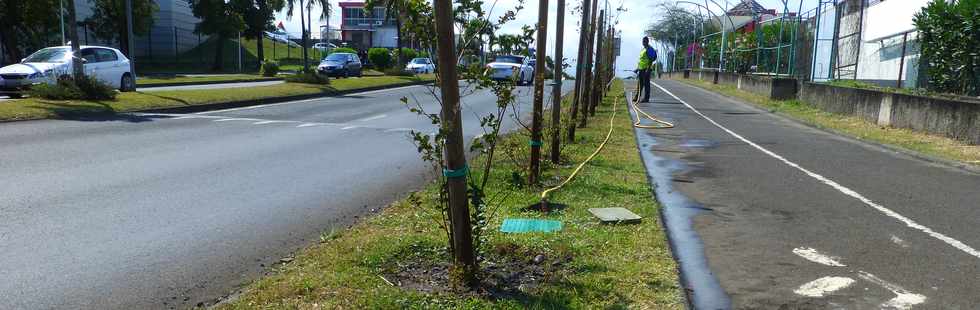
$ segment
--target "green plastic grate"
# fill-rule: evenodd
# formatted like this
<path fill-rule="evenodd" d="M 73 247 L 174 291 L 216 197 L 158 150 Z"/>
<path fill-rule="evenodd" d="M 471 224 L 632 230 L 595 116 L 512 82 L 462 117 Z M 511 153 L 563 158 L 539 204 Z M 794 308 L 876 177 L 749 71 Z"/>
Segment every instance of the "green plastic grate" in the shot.
<path fill-rule="evenodd" d="M 550 220 L 524 219 L 505 219 L 502 224 L 500 230 L 501 232 L 510 233 L 539 232 L 553 232 L 562 230 L 562 225 L 560 221 Z"/>

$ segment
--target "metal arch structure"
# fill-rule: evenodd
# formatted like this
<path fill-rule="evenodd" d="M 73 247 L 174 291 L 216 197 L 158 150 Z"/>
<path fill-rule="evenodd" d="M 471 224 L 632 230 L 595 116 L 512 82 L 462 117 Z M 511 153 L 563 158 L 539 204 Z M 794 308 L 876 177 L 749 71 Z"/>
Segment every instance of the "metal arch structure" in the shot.
<path fill-rule="evenodd" d="M 710 9 L 707 5 L 709 0 L 708 0 L 705 0 L 705 6 L 691 1 L 678 0 L 680 1 L 675 1 L 675 4 L 681 4 L 679 3 L 689 4 L 693 4 L 699 8 L 699 13 L 702 8 L 709 14 L 718 20 L 721 25 L 721 39 L 719 55 L 719 65 L 718 70 L 723 72 L 724 64 L 724 57 L 726 41 L 726 32 L 724 28 L 722 19 Z M 729 22 L 734 31 L 735 26 L 733 21 L 724 9 L 723 10 L 724 15 Z M 721 7 L 718 3 L 713 0 L 710 0 L 713 3 L 717 6 Z M 701 39 L 703 39 L 708 36 L 703 33 Z"/>

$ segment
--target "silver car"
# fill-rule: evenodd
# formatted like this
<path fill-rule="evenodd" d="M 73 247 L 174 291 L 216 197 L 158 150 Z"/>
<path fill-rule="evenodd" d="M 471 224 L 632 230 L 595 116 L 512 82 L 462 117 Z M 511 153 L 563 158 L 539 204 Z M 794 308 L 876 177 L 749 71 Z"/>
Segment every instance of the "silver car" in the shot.
<path fill-rule="evenodd" d="M 7 95 L 13 98 L 18 98 L 28 91 L 31 86 L 43 83 L 54 84 L 59 76 L 72 75 L 72 64 L 71 49 L 67 46 L 43 48 L 25 58 L 19 63 L 0 68 L 0 95 Z M 79 58 L 83 63 L 83 69 L 86 75 L 94 77 L 122 91 L 131 91 L 135 89 L 135 81 L 131 73 L 129 59 L 119 51 L 113 48 L 97 46 L 82 46 L 79 51 Z"/>

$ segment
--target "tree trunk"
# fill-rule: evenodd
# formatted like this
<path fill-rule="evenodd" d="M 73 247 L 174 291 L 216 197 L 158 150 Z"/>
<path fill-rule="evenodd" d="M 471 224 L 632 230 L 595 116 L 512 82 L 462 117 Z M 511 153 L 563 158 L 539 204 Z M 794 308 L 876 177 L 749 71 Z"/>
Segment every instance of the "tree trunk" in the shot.
<path fill-rule="evenodd" d="M 567 141 L 574 142 L 575 138 L 576 124 L 578 109 L 582 96 L 583 88 L 582 86 L 585 75 L 585 50 L 589 24 L 591 19 L 590 0 L 584 0 L 582 6 L 582 16 L 580 28 L 580 34 L 578 52 L 576 63 L 576 75 L 574 92 L 574 96 L 572 104 L 570 118 L 571 122 L 568 131 Z"/>
<path fill-rule="evenodd" d="M 223 66 L 223 51 L 225 43 L 227 39 L 224 35 L 219 34 L 217 38 L 215 50 L 216 51 L 215 56 L 214 63 L 212 67 L 212 71 L 218 71 L 222 70 Z"/>
<path fill-rule="evenodd" d="M 0 29 L 0 43 L 3 43 L 3 48 L 4 52 L 8 57 L 10 61 L 15 63 L 20 61 L 24 57 L 19 48 L 20 43 L 15 34 L 11 33 L 13 29 L 4 27 L 5 31 Z"/>
<path fill-rule="evenodd" d="M 265 61 L 264 49 L 264 45 L 263 43 L 264 39 L 264 35 L 260 32 L 256 39 L 257 43 L 257 56 L 258 60 L 257 69 L 261 69 L 262 62 Z"/>
<path fill-rule="evenodd" d="M 402 20 L 400 12 L 397 12 L 396 19 L 396 42 L 397 64 L 398 69 L 404 68 L 404 62 L 402 50 L 402 43 L 403 45 L 402 36 L 402 30 L 401 32 L 402 24 Z"/>
<path fill-rule="evenodd" d="M 598 24 L 599 24 L 595 32 L 597 36 L 597 40 L 595 41 L 594 54 L 596 55 L 593 76 L 593 82 L 589 107 L 589 112 L 590 116 L 595 116 L 595 110 L 601 97 L 603 78 L 603 67 L 605 63 L 603 47 L 605 36 L 605 12 L 604 10 L 600 12 Z"/>
<path fill-rule="evenodd" d="M 67 0 L 66 4 L 68 7 L 68 16 L 67 25 L 69 25 L 69 35 L 71 42 L 71 48 L 73 56 L 72 64 L 73 72 L 73 77 L 78 78 L 84 76 L 83 62 L 81 61 L 80 54 L 80 45 L 78 41 L 78 35 L 76 19 L 76 11 L 74 3 L 74 0 Z"/>
<path fill-rule="evenodd" d="M 532 117 L 530 158 L 528 184 L 533 185 L 539 183 L 541 148 L 543 143 L 542 138 L 543 107 L 544 93 L 544 77 L 546 69 L 547 30 L 548 10 L 548 0 L 539 0 L 539 10 L 537 27 L 536 52 L 536 58 L 534 78 L 534 96 Z"/>
<path fill-rule="evenodd" d="M 591 17 L 589 20 L 589 25 L 587 38 L 585 44 L 585 67 L 584 78 L 582 86 L 583 91 L 582 98 L 580 103 L 582 111 L 578 127 L 583 128 L 587 126 L 588 118 L 588 111 L 590 105 L 592 76 L 592 62 L 595 33 L 596 29 L 597 5 L 598 1 L 592 1 Z"/>
<path fill-rule="evenodd" d="M 437 47 L 439 71 L 442 76 L 439 79 L 442 103 L 441 115 L 442 119 L 442 129 L 446 131 L 445 152 L 445 168 L 449 171 L 455 172 L 464 172 L 467 166 L 464 150 L 464 142 L 462 133 L 459 90 L 455 49 L 455 32 L 453 26 L 453 9 L 451 0 L 434 0 L 434 7 L 436 30 L 439 34 Z M 462 273 L 462 280 L 468 285 L 475 284 L 477 268 L 474 252 L 470 219 L 467 197 L 466 173 L 460 173 L 460 176 L 447 177 L 447 186 L 451 224 L 453 252 L 456 266 Z"/>
<path fill-rule="evenodd" d="M 306 25 L 303 8 L 303 2 L 304 1 L 300 0 L 300 10 L 301 30 L 301 34 L 303 65 L 303 71 L 305 72 L 309 71 L 308 52 L 307 47 L 308 43 L 306 33 L 307 35 Z"/>
<path fill-rule="evenodd" d="M 554 83 L 552 99 L 553 101 L 552 108 L 552 126 L 550 152 L 550 158 L 553 164 L 559 164 L 560 160 L 560 152 L 561 110 L 561 106 L 562 98 L 561 94 L 563 74 L 563 46 L 565 0 L 557 0 L 556 40 L 554 66 Z"/>

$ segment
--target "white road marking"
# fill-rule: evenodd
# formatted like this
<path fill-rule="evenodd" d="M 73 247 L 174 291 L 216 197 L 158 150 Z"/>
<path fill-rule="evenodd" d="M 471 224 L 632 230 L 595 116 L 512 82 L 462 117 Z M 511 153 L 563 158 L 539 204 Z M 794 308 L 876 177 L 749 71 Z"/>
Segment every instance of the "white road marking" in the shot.
<path fill-rule="evenodd" d="M 837 257 L 833 257 L 828 255 L 821 254 L 816 250 L 811 248 L 803 247 L 793 249 L 793 253 L 799 256 L 812 262 L 828 266 L 839 267 L 846 267 L 846 265 L 839 262 Z"/>
<path fill-rule="evenodd" d="M 917 304 L 923 303 L 927 298 L 923 295 L 912 293 L 896 285 L 885 281 L 869 273 L 862 271 L 858 271 L 859 276 L 863 279 L 881 286 L 895 294 L 897 296 L 880 305 L 882 309 L 908 309 Z"/>
<path fill-rule="evenodd" d="M 347 126 L 340 129 L 343 130 L 347 130 L 351 129 L 360 128 L 364 126 L 351 125 L 353 126 Z"/>
<path fill-rule="evenodd" d="M 305 123 L 297 126 L 295 127 L 300 128 L 306 127 L 319 126 L 323 125 L 325 124 L 315 123 Z"/>
<path fill-rule="evenodd" d="M 718 123 L 675 95 L 656 83 L 650 83 L 680 102 L 692 111 L 732 136 L 744 142 L 769 156 L 774 158 L 837 190 L 845 195 L 850 196 L 858 200 L 889 217 L 897 220 L 903 223 L 908 227 L 921 231 L 934 238 L 944 242 L 953 247 L 965 253 L 980 259 L 980 251 L 979 251 L 960 241 L 935 231 L 930 228 L 920 224 L 894 211 L 876 203 L 857 192 L 821 175 L 811 171 L 747 139 Z"/>
<path fill-rule="evenodd" d="M 293 101 L 260 105 L 226 109 L 201 112 L 195 113 L 201 115 L 217 113 L 222 112 L 226 112 L 246 110 L 254 109 L 277 106 L 308 102 L 330 98 L 330 96 L 326 96 L 324 97 Z M 371 91 L 345 94 L 348 95 L 362 95 L 375 93 L 385 91 L 383 92 L 393 91 L 415 87 L 420 87 L 426 85 L 411 85 L 407 86 Z"/>
<path fill-rule="evenodd" d="M 909 246 L 906 241 L 894 235 L 891 235 L 890 240 L 891 238 L 891 241 L 897 245 L 898 245 L 903 248 L 908 248 Z"/>
<path fill-rule="evenodd" d="M 217 119 L 213 121 L 215 122 L 236 121 L 260 121 L 259 119 L 245 118 L 225 118 L 221 119 Z"/>
<path fill-rule="evenodd" d="M 355 121 L 362 122 L 367 122 L 383 118 L 387 117 L 387 114 L 379 114 L 381 115 L 377 115 L 361 119 Z"/>
<path fill-rule="evenodd" d="M 854 279 L 847 277 L 837 277 L 829 276 L 827 277 L 820 278 L 802 285 L 793 292 L 796 294 L 809 297 L 823 297 L 829 294 L 852 285 L 855 281 Z"/>
<path fill-rule="evenodd" d="M 296 121 L 290 121 L 272 120 L 264 120 L 266 121 L 261 121 L 253 123 L 253 125 L 271 124 L 274 123 L 296 123 Z"/>

